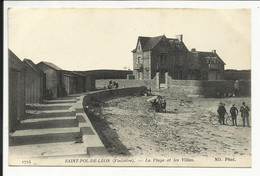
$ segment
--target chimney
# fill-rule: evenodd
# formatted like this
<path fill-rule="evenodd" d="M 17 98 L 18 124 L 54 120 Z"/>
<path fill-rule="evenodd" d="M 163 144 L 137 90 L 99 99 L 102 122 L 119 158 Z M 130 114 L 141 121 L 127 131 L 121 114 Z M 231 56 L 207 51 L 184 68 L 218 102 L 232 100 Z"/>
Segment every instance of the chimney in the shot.
<path fill-rule="evenodd" d="M 180 35 L 176 35 L 176 38 L 180 41 L 182 42 L 183 40 L 183 35 L 181 33 Z"/>
<path fill-rule="evenodd" d="M 212 50 L 212 53 L 216 54 L 216 50 Z"/>
<path fill-rule="evenodd" d="M 192 47 L 191 52 L 196 52 L 196 50 L 197 49 L 193 48 Z"/>

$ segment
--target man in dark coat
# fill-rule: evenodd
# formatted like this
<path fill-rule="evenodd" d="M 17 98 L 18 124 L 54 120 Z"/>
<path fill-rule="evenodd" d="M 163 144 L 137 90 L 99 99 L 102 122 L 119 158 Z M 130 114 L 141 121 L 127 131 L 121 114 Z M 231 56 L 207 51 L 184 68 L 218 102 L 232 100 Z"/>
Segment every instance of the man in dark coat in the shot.
<path fill-rule="evenodd" d="M 224 106 L 226 105 L 222 103 L 220 103 L 217 111 L 219 115 L 219 122 L 220 124 L 225 125 L 224 119 L 225 113 L 226 115 L 226 110 Z"/>
<path fill-rule="evenodd" d="M 237 127 L 237 120 L 238 110 L 235 106 L 235 105 L 234 103 L 230 109 L 230 111 L 232 119 L 233 126 L 236 125 Z"/>
<path fill-rule="evenodd" d="M 247 126 L 250 127 L 249 122 L 249 113 L 250 109 L 246 104 L 244 101 L 242 104 L 242 107 L 240 108 L 241 116 L 243 120 L 243 125 L 245 128 L 245 120 L 247 122 Z"/>

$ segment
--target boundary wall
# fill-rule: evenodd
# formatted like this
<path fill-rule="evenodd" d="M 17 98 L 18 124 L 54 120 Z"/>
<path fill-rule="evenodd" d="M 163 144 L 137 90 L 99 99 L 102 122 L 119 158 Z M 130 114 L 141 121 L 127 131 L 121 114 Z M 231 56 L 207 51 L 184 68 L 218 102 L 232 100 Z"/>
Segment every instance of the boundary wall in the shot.
<path fill-rule="evenodd" d="M 92 124 L 87 114 L 86 113 L 88 104 L 90 104 L 93 99 L 100 99 L 109 97 L 114 96 L 116 97 L 121 96 L 125 96 L 139 94 L 143 91 L 147 89 L 146 87 L 142 86 L 140 87 L 135 87 L 116 89 L 104 90 L 100 91 L 90 92 L 86 94 L 80 96 L 74 106 L 76 114 L 76 117 L 78 121 L 83 142 L 86 148 L 87 153 L 90 157 L 93 156 L 110 156 L 110 155 L 106 148 L 99 137 Z"/>
<path fill-rule="evenodd" d="M 196 95 L 194 96 L 213 97 L 217 97 L 217 93 L 220 93 L 222 95 L 235 92 L 234 91 L 234 86 L 235 80 L 214 80 L 210 81 L 204 80 L 175 80 L 168 76 L 166 83 L 164 88 L 159 89 L 157 84 L 156 79 L 148 80 L 138 80 L 116 79 L 112 80 L 118 82 L 119 86 L 119 88 L 126 87 L 130 87 L 145 86 L 152 89 L 152 91 L 164 91 L 174 95 L 187 96 L 191 96 Z M 239 83 L 239 92 L 240 96 L 251 96 L 251 81 L 249 80 L 240 80 Z M 96 85 L 98 89 L 102 88 L 107 87 L 108 83 L 111 79 L 104 79 L 100 80 L 96 80 Z"/>

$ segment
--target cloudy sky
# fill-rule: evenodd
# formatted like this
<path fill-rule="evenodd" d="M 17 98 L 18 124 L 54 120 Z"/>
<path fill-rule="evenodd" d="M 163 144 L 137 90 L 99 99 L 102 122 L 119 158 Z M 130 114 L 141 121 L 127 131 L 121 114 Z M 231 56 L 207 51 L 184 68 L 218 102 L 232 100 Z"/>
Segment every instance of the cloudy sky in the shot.
<path fill-rule="evenodd" d="M 113 69 L 122 69 L 126 66 L 132 68 L 132 55 L 131 51 L 135 48 L 138 36 L 154 36 L 165 35 L 172 38 L 179 34 L 183 34 L 183 39 L 188 49 L 195 48 L 201 51 L 209 51 L 216 49 L 218 54 L 224 60 L 227 69 L 251 69 L 251 29 L 250 10 L 243 9 L 229 10 L 214 9 L 209 10 L 195 9 L 87 9 L 81 8 L 53 9 L 40 9 L 10 8 L 8 15 L 9 48 L 21 59 L 27 58 L 36 63 L 43 61 L 52 62 L 63 69 L 74 70 Z"/>

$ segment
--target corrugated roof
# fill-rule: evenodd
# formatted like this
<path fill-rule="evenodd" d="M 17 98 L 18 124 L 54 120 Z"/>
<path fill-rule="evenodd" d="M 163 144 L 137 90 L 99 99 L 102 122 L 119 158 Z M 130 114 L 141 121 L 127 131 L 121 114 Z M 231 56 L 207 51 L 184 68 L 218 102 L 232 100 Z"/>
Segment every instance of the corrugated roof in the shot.
<path fill-rule="evenodd" d="M 63 70 L 54 64 L 49 62 L 48 62 L 43 61 L 40 63 L 42 63 L 56 70 Z"/>

